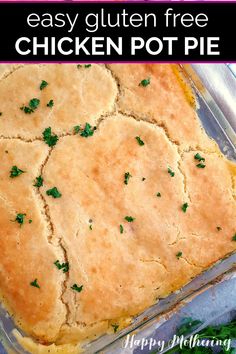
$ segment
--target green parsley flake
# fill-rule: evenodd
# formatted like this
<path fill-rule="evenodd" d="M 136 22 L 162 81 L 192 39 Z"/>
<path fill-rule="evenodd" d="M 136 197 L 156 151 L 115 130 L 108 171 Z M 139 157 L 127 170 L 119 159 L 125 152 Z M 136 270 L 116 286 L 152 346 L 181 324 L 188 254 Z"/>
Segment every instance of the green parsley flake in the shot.
<path fill-rule="evenodd" d="M 200 163 L 196 165 L 196 167 L 201 168 L 202 168 L 202 169 L 206 167 L 206 165 L 202 163 Z"/>
<path fill-rule="evenodd" d="M 37 108 L 40 103 L 40 100 L 38 98 L 34 98 L 30 100 L 29 103 L 29 107 L 34 110 Z"/>
<path fill-rule="evenodd" d="M 60 264 L 59 260 L 55 261 L 54 263 L 58 269 L 63 271 L 63 273 L 65 273 L 69 271 L 69 264 L 68 262 L 64 263 L 62 263 Z"/>
<path fill-rule="evenodd" d="M 41 288 L 40 287 L 38 283 L 37 279 L 36 279 L 29 284 L 32 286 L 37 288 Z"/>
<path fill-rule="evenodd" d="M 223 229 L 219 226 L 216 227 L 217 231 L 221 231 Z"/>
<path fill-rule="evenodd" d="M 119 327 L 119 325 L 117 324 L 111 324 L 112 328 L 113 326 L 114 333 L 116 333 Z"/>
<path fill-rule="evenodd" d="M 93 129 L 89 123 L 86 123 L 84 129 L 81 131 L 80 136 L 88 138 L 87 137 L 94 135 L 92 134 L 94 134 L 94 130 L 96 130 L 96 127 L 93 127 Z"/>
<path fill-rule="evenodd" d="M 143 79 L 139 84 L 139 86 L 147 87 L 150 83 L 150 78 L 146 78 L 148 79 Z"/>
<path fill-rule="evenodd" d="M 140 146 L 143 146 L 145 144 L 142 139 L 138 136 L 135 137 L 135 138 Z"/>
<path fill-rule="evenodd" d="M 127 186 L 129 179 L 133 176 L 128 172 L 126 172 L 124 175 L 124 184 L 126 184 Z"/>
<path fill-rule="evenodd" d="M 43 180 L 42 176 L 37 176 L 39 177 L 36 177 L 34 186 L 39 188 L 39 187 L 43 186 Z"/>
<path fill-rule="evenodd" d="M 30 225 L 32 223 L 32 219 L 30 219 L 29 222 Z"/>
<path fill-rule="evenodd" d="M 77 292 L 81 292 L 83 288 L 83 285 L 79 286 L 77 284 L 73 284 L 75 285 L 71 286 L 71 289 L 77 291 Z"/>
<path fill-rule="evenodd" d="M 136 219 L 131 216 L 126 216 L 124 219 L 128 222 L 132 222 Z"/>
<path fill-rule="evenodd" d="M 10 177 L 13 178 L 14 178 L 22 174 L 23 173 L 24 173 L 26 172 L 20 169 L 16 166 L 13 166 L 10 172 Z"/>
<path fill-rule="evenodd" d="M 53 188 L 46 191 L 46 193 L 48 196 L 52 196 L 54 198 L 59 198 L 63 195 L 58 191 L 57 187 L 53 187 Z"/>
<path fill-rule="evenodd" d="M 167 170 L 171 177 L 174 177 L 175 175 L 175 171 L 174 173 L 170 167 L 168 167 L 168 170 Z"/>
<path fill-rule="evenodd" d="M 24 213 L 25 214 L 21 213 L 18 213 L 16 216 L 15 220 L 12 221 L 19 223 L 21 227 L 23 225 L 26 214 Z"/>
<path fill-rule="evenodd" d="M 33 99 L 29 101 L 29 105 L 31 109 L 36 110 L 34 109 L 38 108 L 39 103 L 40 105 L 40 100 L 37 98 L 31 98 Z"/>
<path fill-rule="evenodd" d="M 26 114 L 30 114 L 33 113 L 40 103 L 40 100 L 38 98 L 34 98 L 29 101 L 29 106 L 23 106 L 19 108 L 24 111 Z"/>
<path fill-rule="evenodd" d="M 84 65 L 78 64 L 77 67 L 79 69 L 83 67 L 85 68 L 89 68 L 93 65 L 91 64 L 86 64 Z"/>
<path fill-rule="evenodd" d="M 159 191 L 156 195 L 157 197 L 161 197 L 161 193 Z"/>
<path fill-rule="evenodd" d="M 184 203 L 182 206 L 182 208 L 181 208 L 184 213 L 186 213 L 188 207 L 189 207 L 188 203 Z"/>
<path fill-rule="evenodd" d="M 52 135 L 51 131 L 51 127 L 49 127 L 45 129 L 43 133 L 43 139 L 48 146 L 50 147 L 55 146 L 58 140 L 58 136 L 56 135 Z"/>
<path fill-rule="evenodd" d="M 19 108 L 24 111 L 25 114 L 30 114 L 34 112 L 34 110 L 26 106 L 23 106 Z"/>
<path fill-rule="evenodd" d="M 44 80 L 42 80 L 40 86 L 40 90 L 42 90 L 48 86 L 48 83 Z"/>
<path fill-rule="evenodd" d="M 93 220 L 91 219 L 89 219 L 89 224 L 90 222 L 89 229 L 92 230 L 93 230 L 93 225 L 92 224 Z"/>
<path fill-rule="evenodd" d="M 78 126 L 74 126 L 74 133 L 77 134 L 78 134 L 81 128 L 80 125 L 76 125 Z"/>
<path fill-rule="evenodd" d="M 177 259 L 181 259 L 179 258 L 182 257 L 182 252 L 180 250 L 176 255 Z"/>
<path fill-rule="evenodd" d="M 120 224 L 119 229 L 120 227 L 120 233 L 123 234 L 124 230 L 123 225 Z"/>
<path fill-rule="evenodd" d="M 236 241 L 236 232 L 232 238 L 232 241 Z"/>
<path fill-rule="evenodd" d="M 54 106 L 54 102 L 52 98 L 47 104 L 47 107 L 52 108 Z"/>
<path fill-rule="evenodd" d="M 203 161 L 204 163 L 205 159 L 206 158 L 204 158 L 198 153 L 194 155 L 194 159 L 198 160 L 199 162 Z"/>

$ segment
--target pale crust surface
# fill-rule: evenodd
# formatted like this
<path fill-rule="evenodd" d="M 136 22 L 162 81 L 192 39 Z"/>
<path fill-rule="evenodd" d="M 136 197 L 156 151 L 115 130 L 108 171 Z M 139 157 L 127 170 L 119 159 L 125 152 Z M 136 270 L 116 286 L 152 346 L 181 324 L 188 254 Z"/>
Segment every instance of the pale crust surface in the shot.
<path fill-rule="evenodd" d="M 98 118 L 112 111 L 117 92 L 117 88 L 108 70 L 98 65 L 86 69 L 83 67 L 78 69 L 76 65 L 26 65 L 14 71 L 0 82 L 0 104 L 1 110 L 5 114 L 1 117 L 0 126 L 0 131 L 2 136 L 7 136 L 12 137 L 19 136 L 26 139 L 32 139 L 42 136 L 42 132 L 47 126 L 52 126 L 55 133 L 59 134 L 71 132 L 74 126 L 89 121 L 92 125 L 96 124 Z M 40 107 L 36 109 L 33 114 L 26 114 L 20 109 L 23 105 L 27 106 L 31 98 L 36 98 L 40 99 Z M 43 90 L 38 90 L 42 79 L 50 83 L 47 88 Z M 46 104 L 52 99 L 55 103 L 51 110 Z"/>
<path fill-rule="evenodd" d="M 102 66 L 93 65 L 89 68 L 78 68 L 74 65 L 58 65 L 28 66 L 15 70 L 0 81 L 0 109 L 3 113 L 0 119 L 1 136 L 0 143 L 1 164 L 0 179 L 0 289 L 4 304 L 25 332 L 42 343 L 68 344 L 68 352 L 74 353 L 74 343 L 112 330 L 112 324 L 117 323 L 122 327 L 133 316 L 141 312 L 157 300 L 180 288 L 194 277 L 217 261 L 235 250 L 236 243 L 231 240 L 236 231 L 235 184 L 235 166 L 223 157 L 214 143 L 206 136 L 178 78 L 170 65 L 111 65 L 109 70 Z M 41 140 L 42 131 L 49 126 L 60 136 L 55 148 L 50 148 Z M 73 134 L 73 126 L 86 123 L 97 126 L 97 130 L 88 138 Z M 18 108 L 34 97 L 40 98 L 40 105 L 34 113 L 27 115 Z M 26 172 L 13 179 L 9 177 L 10 169 L 14 164 Z M 205 159 L 206 168 L 197 168 L 194 156 L 198 151 Z M 57 259 L 61 262 L 69 262 L 69 272 L 64 273 L 53 264 Z M 56 186 L 62 195 L 57 200 L 46 194 L 47 190 Z M 22 226 L 12 221 L 19 212 L 26 213 L 26 221 Z M 38 189 L 33 186 L 34 179 L 40 175 L 44 177 L 44 185 Z M 56 103 L 49 114 L 45 105 L 52 97 Z M 140 80 L 151 77 L 151 84 L 146 87 L 139 86 Z M 51 353 L 64 353 L 64 347 L 56 347 L 50 346 Z M 49 86 L 40 92 L 39 86 L 42 79 L 48 81 Z M 71 286 L 75 283 L 84 287 L 79 293 L 72 290 Z M 36 277 L 40 285 L 40 290 L 29 285 Z M 126 171 L 132 175 L 126 185 L 123 178 Z M 145 145 L 140 146 L 134 137 L 140 136 Z M 41 346 L 31 350 L 35 353 L 44 353 Z M 125 216 L 131 216 L 136 219 L 131 223 L 124 220 Z M 31 341 L 22 342 L 30 348 L 35 348 Z M 184 203 L 189 203 L 185 214 L 181 208 Z M 168 166 L 176 174 L 172 178 L 168 172 Z M 175 255 L 181 251 L 183 256 L 178 259 Z M 120 234 L 120 224 L 125 231 Z"/>

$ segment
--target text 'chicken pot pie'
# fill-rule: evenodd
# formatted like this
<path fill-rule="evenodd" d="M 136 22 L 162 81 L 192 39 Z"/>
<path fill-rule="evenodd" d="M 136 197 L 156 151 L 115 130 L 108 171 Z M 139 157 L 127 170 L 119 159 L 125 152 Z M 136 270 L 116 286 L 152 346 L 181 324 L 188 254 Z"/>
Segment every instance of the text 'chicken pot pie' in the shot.
<path fill-rule="evenodd" d="M 0 289 L 2 302 L 21 329 L 39 345 L 28 339 L 20 340 L 34 353 L 42 353 L 44 348 L 51 353 L 78 353 L 77 343 L 108 332 L 115 332 L 127 324 L 131 318 L 170 293 L 179 289 L 204 270 L 236 249 L 235 165 L 225 159 L 214 142 L 203 131 L 190 98 L 190 93 L 173 65 L 94 65 L 50 65 L 0 66 L 0 150 L 1 158 L 0 181 Z"/>

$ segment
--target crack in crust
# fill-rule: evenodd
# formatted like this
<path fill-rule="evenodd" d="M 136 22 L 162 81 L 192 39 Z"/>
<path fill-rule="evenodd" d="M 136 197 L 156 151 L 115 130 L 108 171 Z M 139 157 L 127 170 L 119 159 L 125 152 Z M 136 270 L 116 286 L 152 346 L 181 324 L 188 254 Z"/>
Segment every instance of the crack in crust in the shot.
<path fill-rule="evenodd" d="M 118 78 L 106 63 L 105 66 L 105 67 L 108 72 L 110 72 L 111 75 L 117 87 L 117 95 L 115 100 L 115 104 L 113 105 L 117 106 L 118 104 L 119 99 L 121 95 L 122 87 Z"/>
<path fill-rule="evenodd" d="M 44 214 L 47 221 L 48 228 L 49 232 L 48 241 L 50 244 L 53 244 L 52 239 L 53 241 L 54 231 L 54 226 L 52 221 L 50 215 L 49 207 L 43 194 L 41 193 L 40 188 L 37 188 L 38 195 L 39 195 L 42 201 L 43 206 L 44 210 Z M 51 155 L 53 148 L 51 148 L 48 153 L 45 160 L 41 166 L 40 170 L 40 174 L 43 178 L 43 172 L 46 165 Z"/>
<path fill-rule="evenodd" d="M 66 250 L 63 244 L 62 237 L 60 237 L 56 238 L 55 234 L 55 230 L 50 214 L 50 210 L 45 198 L 39 187 L 37 187 L 36 189 L 35 187 L 35 192 L 40 199 L 42 207 L 42 214 L 44 215 L 45 221 L 47 224 L 48 234 L 47 238 L 49 243 L 61 251 L 60 253 L 60 257 L 63 261 L 63 263 L 69 262 L 68 261 L 68 259 Z M 65 320 L 62 324 L 61 327 L 66 324 L 68 324 L 68 319 L 70 311 L 69 308 L 68 304 L 63 300 L 63 296 L 67 288 L 67 282 L 69 278 L 69 269 L 68 272 L 64 273 L 64 280 L 61 286 L 62 290 L 61 291 L 60 300 L 63 304 L 65 307 L 66 311 L 66 315 Z M 54 148 L 52 147 L 49 151 L 44 161 L 41 165 L 40 168 L 39 173 L 43 178 L 43 172 L 51 155 Z M 58 335 L 59 337 L 60 332 L 59 330 Z"/>
<path fill-rule="evenodd" d="M 12 67 L 5 71 L 7 72 L 3 73 L 2 77 L 0 78 L 0 82 L 7 78 L 8 77 L 16 71 L 24 67 L 24 64 L 18 64 L 15 66 L 16 65 L 12 65 Z"/>
<path fill-rule="evenodd" d="M 69 279 L 69 274 L 70 270 L 68 268 L 68 272 L 65 272 L 64 275 L 64 281 L 62 285 L 62 293 L 60 299 L 64 305 L 66 309 L 66 318 L 64 323 L 62 323 L 61 327 L 61 329 L 63 325 L 69 325 L 69 320 L 70 310 L 69 305 L 63 298 L 64 295 L 68 287 L 67 286 Z M 58 240 L 58 244 L 61 249 L 63 253 L 64 260 L 62 261 L 65 263 L 69 263 L 68 258 L 67 251 L 64 245 L 62 236 Z M 60 332 L 60 331 L 59 331 L 58 336 L 59 338 Z"/>
<path fill-rule="evenodd" d="M 139 259 L 140 262 L 147 263 L 151 263 L 153 262 L 158 264 L 164 268 L 167 273 L 168 273 L 168 270 L 165 264 L 160 261 L 160 259 Z"/>

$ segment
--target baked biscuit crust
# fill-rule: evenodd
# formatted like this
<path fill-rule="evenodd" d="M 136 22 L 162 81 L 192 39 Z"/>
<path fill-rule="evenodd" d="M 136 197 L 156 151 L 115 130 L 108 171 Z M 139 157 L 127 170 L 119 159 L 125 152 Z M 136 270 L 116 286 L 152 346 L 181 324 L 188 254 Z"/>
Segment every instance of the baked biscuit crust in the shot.
<path fill-rule="evenodd" d="M 3 67 L 0 85 L 1 129 L 0 150 L 2 161 L 0 176 L 0 290 L 3 303 L 24 331 L 42 344 L 70 345 L 112 330 L 114 325 L 125 326 L 131 318 L 170 293 L 179 289 L 197 275 L 220 259 L 235 251 L 236 244 L 233 240 L 236 228 L 235 187 L 235 165 L 224 158 L 216 145 L 204 132 L 192 104 L 174 67 L 170 65 L 110 65 L 108 69 L 100 64 L 87 67 L 72 65 L 29 65 L 18 68 Z M 49 147 L 42 138 L 42 132 L 50 126 L 59 137 L 55 146 Z M 39 98 L 40 104 L 30 115 L 19 109 L 33 98 Z M 9 177 L 13 165 L 25 171 L 14 178 Z M 54 264 L 57 260 L 70 266 L 65 272 Z M 22 225 L 14 221 L 18 213 L 26 214 Z M 38 187 L 33 186 L 37 176 L 43 176 L 43 185 Z M 43 90 L 38 89 L 42 79 L 49 83 Z M 150 84 L 143 86 L 139 82 L 150 77 Z M 30 285 L 36 278 L 40 288 Z M 51 98 L 54 102 L 53 108 L 46 105 Z M 58 188 L 56 194 L 48 193 L 54 187 Z M 85 122 L 91 125 L 84 134 Z"/>

